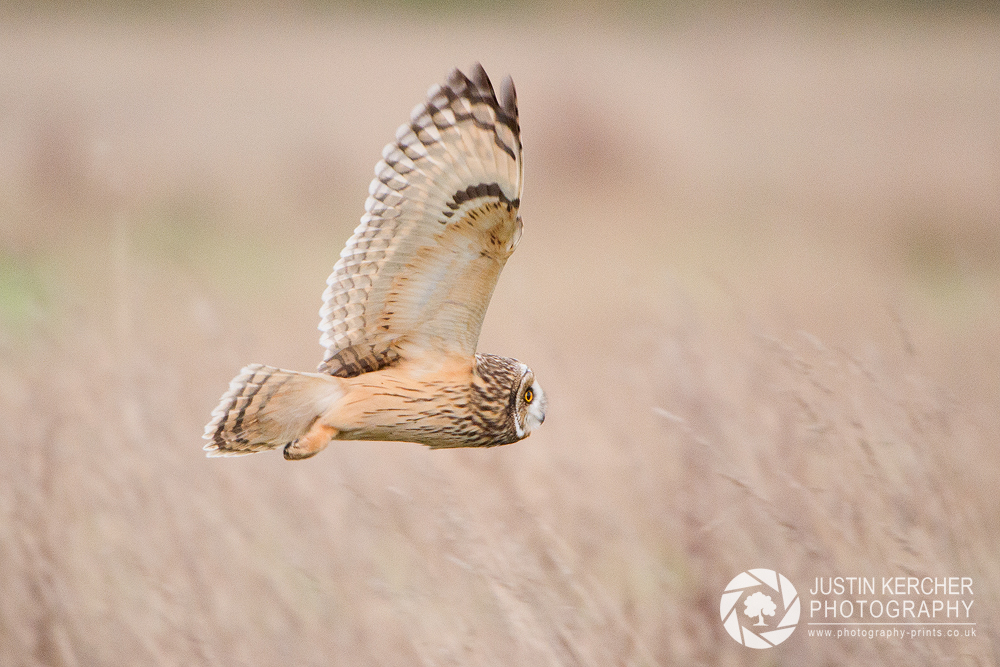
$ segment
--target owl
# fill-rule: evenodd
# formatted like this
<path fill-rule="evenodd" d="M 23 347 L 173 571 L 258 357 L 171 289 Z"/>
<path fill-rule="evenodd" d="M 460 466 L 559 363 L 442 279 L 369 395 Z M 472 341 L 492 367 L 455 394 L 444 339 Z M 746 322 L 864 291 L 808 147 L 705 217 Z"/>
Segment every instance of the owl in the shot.
<path fill-rule="evenodd" d="M 484 69 L 477 63 L 467 75 L 455 69 L 443 85 L 435 85 L 381 154 L 361 218 L 328 279 L 320 315 L 324 358 L 316 373 L 291 371 L 258 364 L 247 365 L 230 383 L 205 430 L 207 456 L 236 456 L 282 447 L 285 460 L 301 460 L 317 454 L 333 440 L 388 440 L 421 443 L 432 448 L 487 447 L 512 443 L 530 435 L 545 419 L 546 397 L 530 368 L 515 359 L 476 352 L 482 322 L 501 270 L 517 245 L 523 229 L 519 209 L 522 184 L 522 155 L 515 89 L 508 76 L 497 95 Z"/>

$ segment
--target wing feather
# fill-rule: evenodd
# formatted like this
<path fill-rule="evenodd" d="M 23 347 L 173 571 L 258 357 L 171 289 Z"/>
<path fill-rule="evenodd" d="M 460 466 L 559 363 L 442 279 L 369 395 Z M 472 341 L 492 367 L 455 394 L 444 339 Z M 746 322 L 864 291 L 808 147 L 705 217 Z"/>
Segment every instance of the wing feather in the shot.
<path fill-rule="evenodd" d="M 365 212 L 329 277 L 320 316 L 321 344 L 327 349 L 320 370 L 334 375 L 348 377 L 383 368 L 420 350 L 432 349 L 473 358 L 483 318 L 501 269 L 519 240 L 521 224 L 518 214 L 522 183 L 521 147 L 515 91 L 509 76 L 503 81 L 499 100 L 485 71 L 477 62 L 467 75 L 455 69 L 444 84 L 431 86 L 425 102 L 414 108 L 409 121 L 397 130 L 395 141 L 384 148 L 365 205 Z"/>

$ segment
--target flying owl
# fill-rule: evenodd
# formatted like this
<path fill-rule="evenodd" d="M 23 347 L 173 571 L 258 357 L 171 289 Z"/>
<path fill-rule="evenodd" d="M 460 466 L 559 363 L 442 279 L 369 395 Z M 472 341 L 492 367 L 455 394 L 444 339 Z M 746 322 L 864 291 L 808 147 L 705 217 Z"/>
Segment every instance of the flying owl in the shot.
<path fill-rule="evenodd" d="M 503 81 L 498 98 L 484 69 L 477 63 L 467 75 L 455 69 L 444 84 L 432 86 L 425 102 L 417 106 L 381 154 L 365 205 L 365 212 L 328 279 L 320 315 L 321 345 L 327 349 L 317 373 L 295 372 L 258 364 L 247 365 L 231 382 L 205 430 L 207 456 L 236 456 L 282 447 L 286 460 L 304 459 L 319 453 L 333 440 L 386 440 L 422 443 L 433 448 L 486 447 L 512 443 L 526 437 L 545 420 L 546 398 L 531 369 L 515 359 L 476 352 L 482 322 L 501 270 L 519 242 L 523 224 L 518 212 L 522 186 L 522 156 L 515 88 L 509 76 Z"/>

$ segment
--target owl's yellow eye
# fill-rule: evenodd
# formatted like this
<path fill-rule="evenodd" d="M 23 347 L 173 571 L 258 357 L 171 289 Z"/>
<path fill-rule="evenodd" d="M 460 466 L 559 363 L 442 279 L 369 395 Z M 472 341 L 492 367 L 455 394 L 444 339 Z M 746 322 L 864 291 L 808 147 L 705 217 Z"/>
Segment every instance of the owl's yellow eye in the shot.
<path fill-rule="evenodd" d="M 526 404 L 530 404 L 533 400 L 534 396 L 533 391 L 530 387 L 524 391 L 523 399 Z"/>

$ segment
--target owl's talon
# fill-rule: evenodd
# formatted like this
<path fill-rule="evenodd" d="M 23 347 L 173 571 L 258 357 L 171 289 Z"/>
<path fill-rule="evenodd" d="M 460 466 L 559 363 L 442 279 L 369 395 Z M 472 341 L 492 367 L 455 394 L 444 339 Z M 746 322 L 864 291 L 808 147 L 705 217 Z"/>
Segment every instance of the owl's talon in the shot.
<path fill-rule="evenodd" d="M 312 451 L 304 452 L 295 448 L 297 441 L 296 442 L 288 443 L 284 448 L 283 455 L 286 460 L 303 460 L 316 455 L 321 450 L 317 449 Z"/>
<path fill-rule="evenodd" d="M 303 436 L 285 446 L 283 453 L 285 460 L 301 460 L 309 458 L 322 451 L 337 434 L 337 429 L 324 424 L 317 419 Z"/>

